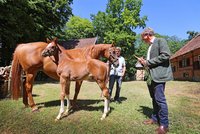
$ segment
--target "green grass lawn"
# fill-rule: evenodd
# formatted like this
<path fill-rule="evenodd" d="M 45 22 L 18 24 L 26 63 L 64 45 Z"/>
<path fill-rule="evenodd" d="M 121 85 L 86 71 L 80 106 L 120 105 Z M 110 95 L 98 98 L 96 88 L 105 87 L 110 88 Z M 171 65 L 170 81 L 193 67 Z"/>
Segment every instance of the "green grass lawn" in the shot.
<path fill-rule="evenodd" d="M 123 82 L 121 93 L 122 104 L 117 104 L 111 101 L 111 111 L 108 117 L 102 121 L 100 119 L 102 115 L 103 105 L 103 98 L 100 97 L 101 93 L 100 89 L 96 83 L 84 81 L 78 99 L 79 108 L 68 116 L 57 122 L 54 121 L 59 111 L 60 102 L 59 97 L 60 85 L 57 83 L 38 83 L 34 85 L 33 94 L 34 92 L 34 99 L 36 103 L 40 108 L 40 112 L 32 113 L 30 108 L 24 108 L 22 100 L 14 101 L 7 99 L 0 101 L 0 133 L 5 134 L 51 134 L 84 133 L 91 134 L 95 133 L 102 134 L 152 134 L 158 125 L 149 125 L 147 126 L 142 123 L 145 119 L 148 119 L 151 114 L 152 108 L 151 100 L 145 82 L 141 81 Z M 189 82 L 173 81 L 166 84 L 166 94 L 169 110 L 170 131 L 169 134 L 200 134 L 200 82 Z M 71 92 L 70 97 L 73 98 L 74 92 L 74 84 L 72 81 L 71 86 Z M 116 93 L 114 89 L 113 94 Z"/>

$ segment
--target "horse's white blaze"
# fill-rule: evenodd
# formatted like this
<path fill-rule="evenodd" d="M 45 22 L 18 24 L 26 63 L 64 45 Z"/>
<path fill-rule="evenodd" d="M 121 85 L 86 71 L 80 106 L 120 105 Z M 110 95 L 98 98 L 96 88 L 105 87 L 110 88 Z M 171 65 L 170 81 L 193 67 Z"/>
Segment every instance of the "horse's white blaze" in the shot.
<path fill-rule="evenodd" d="M 46 48 L 48 48 L 52 46 L 52 43 L 49 43 Z"/>

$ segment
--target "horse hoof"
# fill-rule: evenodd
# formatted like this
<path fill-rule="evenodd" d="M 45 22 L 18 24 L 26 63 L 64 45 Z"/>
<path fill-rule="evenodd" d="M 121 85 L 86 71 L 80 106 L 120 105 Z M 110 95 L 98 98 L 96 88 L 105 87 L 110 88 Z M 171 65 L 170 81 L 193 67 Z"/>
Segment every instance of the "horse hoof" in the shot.
<path fill-rule="evenodd" d="M 56 117 L 55 122 L 57 122 L 61 119 L 57 119 Z"/>
<path fill-rule="evenodd" d="M 101 120 L 104 120 L 105 119 L 107 115 L 105 114 L 103 114 L 101 118 Z"/>
<path fill-rule="evenodd" d="M 62 117 L 68 116 L 69 114 L 69 112 L 64 112 L 66 113 L 63 113 Z"/>
<path fill-rule="evenodd" d="M 103 115 L 101 118 L 101 120 L 104 120 L 106 117 L 106 115 Z"/>
<path fill-rule="evenodd" d="M 105 118 L 106 117 L 101 117 L 101 120 L 104 120 Z"/>
<path fill-rule="evenodd" d="M 32 110 L 33 113 L 39 112 L 39 109 L 37 108 L 33 109 Z"/>

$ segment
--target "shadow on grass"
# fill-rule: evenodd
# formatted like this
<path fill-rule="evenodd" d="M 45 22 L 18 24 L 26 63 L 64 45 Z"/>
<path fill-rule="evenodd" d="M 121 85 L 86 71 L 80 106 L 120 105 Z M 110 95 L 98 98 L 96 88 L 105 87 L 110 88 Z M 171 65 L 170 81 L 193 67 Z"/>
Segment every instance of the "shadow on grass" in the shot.
<path fill-rule="evenodd" d="M 39 97 L 41 95 L 33 94 L 31 95 L 34 97 Z"/>
<path fill-rule="evenodd" d="M 119 104 L 124 103 L 122 102 L 127 100 L 127 98 L 125 97 L 119 97 Z M 115 98 L 111 98 L 110 102 L 112 103 L 113 102 L 117 102 L 117 101 L 113 99 Z"/>
<path fill-rule="evenodd" d="M 125 97 L 121 97 L 119 98 L 121 102 L 122 100 L 122 102 L 127 100 L 127 98 Z"/>
<path fill-rule="evenodd" d="M 72 113 L 76 112 L 77 111 L 83 110 L 90 111 L 99 111 L 99 110 L 103 111 L 104 107 L 104 102 L 103 98 L 102 100 L 98 99 L 99 100 L 93 100 L 89 99 L 91 100 L 87 99 L 89 100 L 77 100 L 78 107 L 77 108 L 73 108 L 73 112 Z M 50 101 L 46 102 L 38 103 L 37 104 L 39 108 L 39 109 L 43 107 L 51 107 L 60 106 L 60 100 L 53 100 L 55 101 Z M 90 106 L 92 105 L 100 103 L 100 102 L 103 104 L 100 106 Z M 65 106 L 67 105 L 67 101 L 65 99 Z M 113 110 L 113 108 L 110 109 Z M 42 105 L 44 106 L 41 106 Z"/>
<path fill-rule="evenodd" d="M 153 109 L 145 106 L 140 106 L 140 109 L 136 110 L 139 111 L 141 113 L 142 113 L 148 117 L 149 118 L 151 118 L 151 115 L 153 111 Z"/>

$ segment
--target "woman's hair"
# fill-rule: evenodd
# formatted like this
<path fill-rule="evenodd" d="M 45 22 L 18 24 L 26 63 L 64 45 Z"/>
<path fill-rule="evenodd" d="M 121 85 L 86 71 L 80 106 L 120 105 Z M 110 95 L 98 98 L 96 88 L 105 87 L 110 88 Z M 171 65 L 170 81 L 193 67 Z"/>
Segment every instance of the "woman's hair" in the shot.
<path fill-rule="evenodd" d="M 120 47 L 116 47 L 116 49 L 121 51 L 121 48 Z"/>

